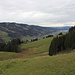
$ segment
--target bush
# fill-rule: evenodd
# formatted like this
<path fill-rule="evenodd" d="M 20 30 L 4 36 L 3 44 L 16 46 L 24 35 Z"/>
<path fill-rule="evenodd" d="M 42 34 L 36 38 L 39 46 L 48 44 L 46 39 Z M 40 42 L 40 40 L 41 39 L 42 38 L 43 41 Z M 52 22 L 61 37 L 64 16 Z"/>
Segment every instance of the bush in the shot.
<path fill-rule="evenodd" d="M 46 37 L 46 38 L 53 37 L 53 35 L 49 35 L 47 36 Z"/>
<path fill-rule="evenodd" d="M 57 35 L 63 35 L 63 33 L 61 32 Z"/>

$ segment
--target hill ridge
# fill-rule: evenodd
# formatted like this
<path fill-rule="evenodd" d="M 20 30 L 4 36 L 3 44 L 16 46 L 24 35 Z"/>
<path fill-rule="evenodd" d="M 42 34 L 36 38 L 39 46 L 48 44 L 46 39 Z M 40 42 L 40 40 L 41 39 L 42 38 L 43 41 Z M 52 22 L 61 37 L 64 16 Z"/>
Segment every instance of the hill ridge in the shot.
<path fill-rule="evenodd" d="M 11 23 L 9 22 L 4 22 L 0 23 L 0 34 L 2 32 L 6 32 L 7 33 L 6 38 L 8 35 L 8 39 L 11 38 L 19 38 L 28 36 L 31 37 L 40 37 L 50 34 L 54 32 L 56 32 L 60 30 L 68 30 L 70 27 L 62 29 L 64 28 L 62 27 L 56 27 L 58 28 L 54 27 L 56 28 L 52 27 L 44 27 L 33 25 L 24 24 L 12 22 Z M 2 37 L 3 38 L 5 38 L 0 35 L 0 39 Z"/>

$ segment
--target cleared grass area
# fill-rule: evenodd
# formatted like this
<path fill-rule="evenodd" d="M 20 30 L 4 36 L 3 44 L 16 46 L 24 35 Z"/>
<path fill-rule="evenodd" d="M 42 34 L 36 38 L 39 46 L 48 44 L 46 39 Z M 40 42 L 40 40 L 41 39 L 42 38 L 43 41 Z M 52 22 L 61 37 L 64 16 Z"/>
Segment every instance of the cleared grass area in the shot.
<path fill-rule="evenodd" d="M 50 44 L 50 43 L 52 39 L 53 38 L 48 38 L 44 39 L 34 42 L 26 44 L 22 44 L 21 47 L 23 50 L 24 48 L 24 51 L 20 53 L 10 52 L 0 52 L 0 60 L 4 60 L 16 58 L 30 58 L 39 56 L 43 56 L 48 55 L 48 51 Z"/>
<path fill-rule="evenodd" d="M 17 53 L 11 52 L 0 52 L 0 61 L 10 59 L 16 58 L 18 55 Z"/>
<path fill-rule="evenodd" d="M 34 57 L 41 56 L 48 55 L 49 47 L 51 42 L 53 38 L 53 37 L 49 38 L 48 38 L 36 41 L 37 42 L 32 42 L 27 44 L 23 44 L 20 46 L 23 50 L 24 48 L 24 52 L 21 52 L 24 54 L 25 52 L 26 56 L 24 57 Z"/>
<path fill-rule="evenodd" d="M 0 62 L 0 75 L 75 75 L 75 50 L 71 52 L 62 54 L 60 54 L 53 56 L 48 56 L 48 52 L 50 44 L 50 43 L 53 38 L 48 38 L 44 39 L 34 42 L 26 44 L 22 44 L 20 47 L 25 50 L 23 52 L 18 54 L 19 53 L 4 52 L 0 52 L 0 60 L 3 60 L 1 61 Z M 8 59 L 10 60 L 7 60 Z"/>
<path fill-rule="evenodd" d="M 0 75 L 75 75 L 75 52 L 71 52 L 73 53 L 64 54 L 60 54 L 55 56 L 50 57 L 50 56 L 45 57 L 33 58 L 19 59 L 12 60 L 2 61 L 0 63 Z"/>

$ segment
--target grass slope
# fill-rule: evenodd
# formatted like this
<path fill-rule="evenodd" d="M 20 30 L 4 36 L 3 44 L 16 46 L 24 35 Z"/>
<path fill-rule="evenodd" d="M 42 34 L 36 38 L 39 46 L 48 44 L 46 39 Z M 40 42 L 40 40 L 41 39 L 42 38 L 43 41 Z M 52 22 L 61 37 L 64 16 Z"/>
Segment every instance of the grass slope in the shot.
<path fill-rule="evenodd" d="M 18 54 L 18 56 L 21 54 L 21 55 L 23 54 L 25 57 L 24 56 L 24 59 L 20 58 L 12 59 L 10 59 L 16 57 L 17 55 L 16 53 L 11 53 L 1 52 L 0 55 L 0 59 L 5 61 L 0 61 L 0 75 L 75 75 L 75 51 L 74 51 L 70 53 L 60 54 L 53 56 L 47 56 L 50 43 L 50 41 L 53 39 L 51 38 L 48 38 L 34 42 L 26 44 L 22 44 L 21 47 L 22 49 L 23 47 L 24 51 L 23 53 Z M 3 60 L 5 59 L 9 59 L 10 60 Z M 30 58 L 30 57 L 34 57 L 35 58 Z M 27 56 L 25 56 L 26 55 L 27 53 Z M 26 57 L 27 57 L 29 58 L 25 58 Z"/>
<path fill-rule="evenodd" d="M 5 60 L 15 58 L 24 58 L 28 57 L 29 58 L 37 56 L 35 57 L 40 56 L 48 55 L 48 51 L 50 43 L 52 39 L 53 38 L 47 38 L 45 39 L 44 39 L 34 42 L 26 44 L 22 44 L 21 47 L 22 49 L 23 47 L 24 51 L 20 53 L 8 52 L 0 52 L 0 60 Z"/>
<path fill-rule="evenodd" d="M 17 53 L 11 52 L 0 52 L 0 61 L 10 59 L 16 58 L 18 55 Z"/>
<path fill-rule="evenodd" d="M 35 58 L 21 59 L 9 60 L 0 62 L 0 75 L 75 75 L 75 52 L 71 52 L 73 53 L 61 54 L 55 56 L 49 57 L 51 56 L 43 57 Z"/>
<path fill-rule="evenodd" d="M 25 57 L 34 57 L 41 56 L 48 55 L 49 47 L 51 42 L 53 38 L 45 38 L 47 39 L 38 40 L 40 41 L 32 42 L 27 44 L 23 44 L 20 46 L 23 50 L 24 49 L 23 55 L 25 51 L 26 56 L 25 54 Z"/>

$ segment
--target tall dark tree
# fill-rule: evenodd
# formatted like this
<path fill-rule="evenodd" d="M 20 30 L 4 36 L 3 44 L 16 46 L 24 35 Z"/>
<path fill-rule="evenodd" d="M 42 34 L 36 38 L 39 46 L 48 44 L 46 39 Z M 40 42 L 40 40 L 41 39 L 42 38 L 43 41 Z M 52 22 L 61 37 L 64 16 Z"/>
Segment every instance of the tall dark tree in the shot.
<path fill-rule="evenodd" d="M 58 35 L 57 37 L 55 37 L 51 43 L 49 50 L 49 55 L 51 56 L 56 54 L 58 49 L 58 43 L 59 45 L 58 41 L 59 43 L 58 39 Z"/>

